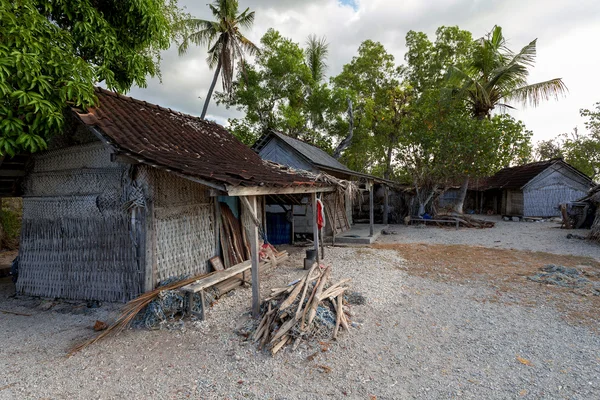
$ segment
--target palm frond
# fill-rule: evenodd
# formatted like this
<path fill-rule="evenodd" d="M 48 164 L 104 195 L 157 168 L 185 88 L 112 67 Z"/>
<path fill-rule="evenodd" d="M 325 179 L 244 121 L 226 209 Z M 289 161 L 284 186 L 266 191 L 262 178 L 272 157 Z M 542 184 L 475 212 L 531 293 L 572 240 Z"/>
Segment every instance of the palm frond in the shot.
<path fill-rule="evenodd" d="M 508 98 L 511 98 L 524 104 L 530 103 L 529 104 L 535 107 L 543 100 L 548 100 L 553 98 L 558 100 L 560 97 L 566 95 L 568 89 L 561 78 L 554 79 L 525 86 L 516 89 L 507 95 Z"/>
<path fill-rule="evenodd" d="M 250 29 L 253 25 L 255 17 L 255 11 L 249 12 L 249 8 L 247 8 L 244 12 L 238 15 L 235 19 L 238 25 L 246 29 Z"/>
<path fill-rule="evenodd" d="M 306 57 L 306 62 L 311 71 L 313 78 L 316 82 L 322 81 L 325 77 L 325 72 L 327 68 L 326 60 L 328 56 L 328 44 L 324 36 L 319 38 L 315 35 L 310 35 L 307 40 L 305 53 Z"/>

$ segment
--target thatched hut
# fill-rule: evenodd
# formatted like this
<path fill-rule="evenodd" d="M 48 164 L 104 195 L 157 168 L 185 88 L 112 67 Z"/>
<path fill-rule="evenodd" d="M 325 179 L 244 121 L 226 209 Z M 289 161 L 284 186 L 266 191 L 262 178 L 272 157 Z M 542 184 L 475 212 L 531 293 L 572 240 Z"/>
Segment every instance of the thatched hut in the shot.
<path fill-rule="evenodd" d="M 158 282 L 170 277 L 201 274 L 209 271 L 208 259 L 220 253 L 219 203 L 235 201 L 235 196 L 248 196 L 255 217 L 261 217 L 259 196 L 281 193 L 314 193 L 334 190 L 332 181 L 265 162 L 254 152 L 236 139 L 220 125 L 98 88 L 99 106 L 85 111 L 73 109 L 74 127 L 53 142 L 50 150 L 33 156 L 27 166 L 22 184 L 23 208 L 18 293 L 37 296 L 112 301 L 126 301 L 155 287 Z M 251 215 L 241 213 L 240 222 L 247 227 L 252 223 Z"/>

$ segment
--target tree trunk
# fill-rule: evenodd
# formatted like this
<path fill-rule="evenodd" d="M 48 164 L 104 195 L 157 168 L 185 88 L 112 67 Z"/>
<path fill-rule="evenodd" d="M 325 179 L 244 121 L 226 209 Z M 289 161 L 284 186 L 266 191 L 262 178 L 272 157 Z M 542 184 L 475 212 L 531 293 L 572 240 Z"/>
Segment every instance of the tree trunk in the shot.
<path fill-rule="evenodd" d="M 221 68 L 221 60 L 219 59 L 212 82 L 206 97 L 201 116 L 202 117 L 199 118 L 204 119 L 212 96 L 213 91 L 217 81 Z"/>
<path fill-rule="evenodd" d="M 464 203 L 466 196 L 468 188 L 469 182 L 469 177 L 466 177 L 461 185 L 460 189 L 459 190 L 459 195 L 455 204 L 454 211 L 457 213 L 462 214 L 463 212 Z"/>
<path fill-rule="evenodd" d="M 334 151 L 333 156 L 336 160 L 340 158 L 344 150 L 350 146 L 352 139 L 353 135 L 354 119 L 352 104 L 352 100 L 347 96 L 348 109 L 348 113 L 349 131 L 348 136 L 341 141 Z"/>

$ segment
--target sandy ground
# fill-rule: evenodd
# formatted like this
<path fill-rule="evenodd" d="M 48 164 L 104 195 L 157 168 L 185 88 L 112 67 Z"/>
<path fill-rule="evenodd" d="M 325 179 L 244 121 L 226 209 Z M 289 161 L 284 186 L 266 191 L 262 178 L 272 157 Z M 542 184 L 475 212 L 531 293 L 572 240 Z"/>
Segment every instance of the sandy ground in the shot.
<path fill-rule="evenodd" d="M 5 278 L 0 285 L 0 309 L 23 313 L 27 316 L 0 313 L 0 399 L 119 399 L 123 398 L 282 399 L 442 399 L 446 398 L 491 399 L 591 399 L 600 398 L 600 339 L 597 318 L 582 325 L 571 319 L 559 303 L 586 303 L 591 299 L 565 290 L 539 285 L 518 274 L 518 265 L 505 269 L 474 267 L 467 246 L 452 258 L 463 260 L 457 264 L 435 263 L 448 249 L 444 245 L 463 242 L 496 247 L 499 242 L 509 248 L 523 246 L 522 240 L 537 236 L 534 251 L 549 247 L 569 255 L 573 249 L 562 232 L 544 224 L 507 223 L 485 231 L 394 227 L 398 234 L 382 237 L 379 246 L 396 245 L 409 246 L 400 248 L 328 248 L 325 262 L 332 265 L 334 278 L 352 277 L 352 287 L 367 296 L 367 304 L 351 307 L 355 326 L 349 334 L 343 333 L 337 342 L 303 344 L 295 353 L 286 348 L 275 357 L 256 350 L 256 346 L 233 332 L 247 320 L 251 289 L 238 289 L 218 301 L 208 312 L 207 322 L 187 322 L 184 331 L 128 330 L 117 337 L 101 342 L 68 359 L 64 353 L 74 344 L 92 335 L 91 327 L 96 319 L 104 319 L 119 306 L 109 304 L 93 310 L 82 304 L 10 297 L 11 289 Z M 301 258 L 293 258 L 262 278 L 262 292 L 289 282 L 301 274 Z M 556 257 L 557 261 L 579 263 L 598 271 L 596 247 L 577 241 L 584 250 L 574 258 Z M 417 257 L 423 244 L 401 244 L 410 239 L 441 244 L 430 248 L 431 257 Z M 506 287 L 498 283 L 502 275 L 516 274 Z M 530 252 L 513 251 L 526 261 Z M 555 259 L 550 253 L 542 261 Z"/>
<path fill-rule="evenodd" d="M 600 261 L 600 247 L 598 243 L 577 239 L 566 239 L 567 234 L 573 234 L 581 236 L 585 236 L 589 233 L 589 229 L 573 230 L 560 229 L 560 223 L 546 221 L 542 222 L 522 222 L 504 221 L 498 216 L 487 216 L 475 215 L 474 217 L 495 221 L 496 225 L 493 229 L 487 229 L 483 230 L 466 228 L 459 228 L 458 234 L 454 227 L 445 227 L 441 228 L 421 225 L 391 225 L 388 231 L 398 233 L 393 235 L 382 235 L 378 241 L 385 243 L 429 243 L 478 245 L 493 248 L 502 248 L 546 252 L 558 254 L 585 255 L 593 257 Z"/>

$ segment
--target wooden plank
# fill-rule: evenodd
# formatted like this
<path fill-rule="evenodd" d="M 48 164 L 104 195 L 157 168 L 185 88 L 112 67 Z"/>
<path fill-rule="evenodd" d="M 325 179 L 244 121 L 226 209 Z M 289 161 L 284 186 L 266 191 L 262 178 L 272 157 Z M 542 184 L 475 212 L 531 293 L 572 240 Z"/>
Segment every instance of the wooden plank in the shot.
<path fill-rule="evenodd" d="M 251 268 L 251 262 L 252 261 L 248 260 L 233 266 L 225 270 L 216 272 L 208 277 L 201 279 L 196 282 L 189 285 L 183 286 L 180 290 L 187 292 L 192 292 L 194 293 L 205 289 L 218 283 L 222 281 L 230 278 L 247 270 Z"/>
<path fill-rule="evenodd" d="M 210 257 L 209 261 L 214 271 L 222 271 L 225 269 L 222 262 L 220 257 L 218 256 L 216 256 L 211 258 Z"/>
<path fill-rule="evenodd" d="M 326 186 L 322 187 L 310 186 L 275 187 L 257 186 L 253 187 L 231 186 L 227 186 L 227 193 L 231 196 L 249 196 L 258 195 L 281 194 L 292 194 L 332 192 L 336 190 L 335 186 Z M 217 195 L 217 192 L 211 192 L 211 195 Z"/>
<path fill-rule="evenodd" d="M 318 264 L 320 260 L 319 253 L 319 231 L 317 221 L 317 198 L 316 193 L 311 193 L 311 200 L 313 211 L 313 235 L 314 249 L 316 253 L 316 260 Z"/>
<path fill-rule="evenodd" d="M 388 224 L 389 204 L 389 187 L 386 185 L 384 185 L 384 201 L 383 220 L 383 224 L 386 225 Z"/>
<path fill-rule="evenodd" d="M 369 237 L 372 237 L 374 234 L 374 195 L 373 190 L 374 192 L 374 186 L 373 181 L 369 181 L 369 212 L 370 228 L 370 232 Z"/>
<path fill-rule="evenodd" d="M 256 224 L 252 224 L 250 228 L 251 267 L 252 283 L 252 313 L 254 318 L 258 318 L 260 315 L 260 293 L 259 270 L 259 240 L 258 227 Z M 248 199 L 251 207 L 250 213 L 251 211 L 252 220 L 257 221 L 257 196 L 252 196 Z"/>

